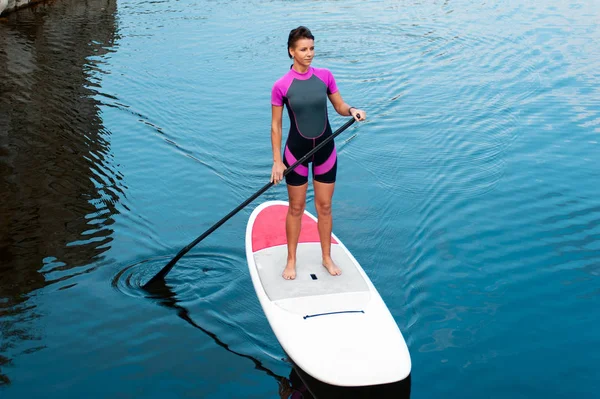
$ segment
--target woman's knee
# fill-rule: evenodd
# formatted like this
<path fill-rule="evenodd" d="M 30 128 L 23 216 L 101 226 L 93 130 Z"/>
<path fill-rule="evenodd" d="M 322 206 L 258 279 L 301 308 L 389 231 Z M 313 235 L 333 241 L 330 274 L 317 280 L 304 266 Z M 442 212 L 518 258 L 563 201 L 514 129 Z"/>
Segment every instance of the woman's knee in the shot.
<path fill-rule="evenodd" d="M 316 201 L 316 203 L 315 203 L 318 216 L 329 216 L 331 215 L 332 203 L 331 201 Z"/>
<path fill-rule="evenodd" d="M 296 217 L 300 217 L 303 215 L 305 208 L 305 202 L 303 201 L 293 201 L 295 202 L 290 202 L 289 207 L 289 212 L 291 216 Z"/>

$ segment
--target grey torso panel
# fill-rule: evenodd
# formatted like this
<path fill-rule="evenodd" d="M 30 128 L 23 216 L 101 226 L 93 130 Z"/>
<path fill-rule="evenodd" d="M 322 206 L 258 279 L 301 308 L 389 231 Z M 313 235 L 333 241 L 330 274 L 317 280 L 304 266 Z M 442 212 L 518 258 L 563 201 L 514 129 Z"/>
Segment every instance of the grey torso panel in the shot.
<path fill-rule="evenodd" d="M 292 124 L 292 130 L 296 127 L 300 135 L 306 138 L 316 138 L 322 135 L 326 128 L 328 116 L 327 113 L 327 87 L 325 83 L 314 74 L 309 79 L 303 80 L 295 79 L 290 86 L 286 94 L 288 110 Z"/>

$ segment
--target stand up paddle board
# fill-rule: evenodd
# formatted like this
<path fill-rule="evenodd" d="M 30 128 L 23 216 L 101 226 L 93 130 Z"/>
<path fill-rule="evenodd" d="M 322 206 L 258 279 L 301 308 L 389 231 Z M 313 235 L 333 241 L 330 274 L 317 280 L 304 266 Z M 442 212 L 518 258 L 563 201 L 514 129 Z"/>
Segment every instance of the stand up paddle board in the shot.
<path fill-rule="evenodd" d="M 296 279 L 287 281 L 281 276 L 287 260 L 287 244 L 285 226 L 288 202 L 282 201 L 268 201 L 258 206 L 250 216 L 246 233 L 246 251 L 249 270 L 257 296 L 272 329 L 283 349 L 295 364 L 315 379 L 337 386 L 363 386 L 393 383 L 405 379 L 411 372 L 411 361 L 406 343 L 396 323 L 384 302 L 360 265 L 338 238 L 332 234 L 331 254 L 334 261 L 342 270 L 341 276 L 331 276 L 323 265 L 316 218 L 307 211 L 303 215 L 302 228 L 297 251 Z"/>

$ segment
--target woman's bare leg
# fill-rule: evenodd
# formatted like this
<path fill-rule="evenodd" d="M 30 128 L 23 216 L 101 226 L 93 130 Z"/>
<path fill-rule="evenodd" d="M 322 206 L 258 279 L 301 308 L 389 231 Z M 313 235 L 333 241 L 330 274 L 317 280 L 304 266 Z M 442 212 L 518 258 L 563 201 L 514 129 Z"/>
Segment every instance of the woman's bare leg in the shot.
<path fill-rule="evenodd" d="M 296 275 L 296 251 L 301 229 L 301 222 L 305 207 L 308 183 L 298 186 L 287 185 L 289 200 L 289 206 L 286 218 L 286 232 L 288 252 L 287 263 L 282 275 L 284 279 L 295 279 Z"/>
<path fill-rule="evenodd" d="M 331 275 L 341 275 L 342 271 L 333 261 L 331 257 L 331 244 L 332 222 L 332 216 L 331 209 L 335 183 L 325 183 L 314 181 L 315 202 L 318 218 L 318 228 L 322 251 L 323 265 Z"/>

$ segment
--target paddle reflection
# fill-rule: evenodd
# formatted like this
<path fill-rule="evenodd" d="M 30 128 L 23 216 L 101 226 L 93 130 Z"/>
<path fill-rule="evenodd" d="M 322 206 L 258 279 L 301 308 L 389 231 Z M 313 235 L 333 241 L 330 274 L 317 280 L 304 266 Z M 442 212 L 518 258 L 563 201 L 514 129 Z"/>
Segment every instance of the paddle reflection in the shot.
<path fill-rule="evenodd" d="M 276 374 L 269 369 L 262 365 L 260 361 L 249 355 L 238 352 L 232 349 L 225 343 L 219 339 L 217 335 L 209 331 L 198 324 L 191 318 L 189 311 L 178 302 L 176 294 L 170 287 L 166 285 L 164 281 L 158 280 L 152 284 L 145 286 L 144 290 L 148 293 L 148 297 L 156 300 L 159 305 L 175 310 L 178 316 L 194 327 L 198 329 L 213 339 L 216 344 L 222 347 L 229 352 L 243 358 L 251 360 L 254 364 L 256 369 L 264 372 L 275 379 L 279 385 L 279 389 L 280 393 L 287 391 L 287 388 L 291 386 L 289 380 L 282 376 Z M 286 398 L 289 396 L 281 396 Z"/>

